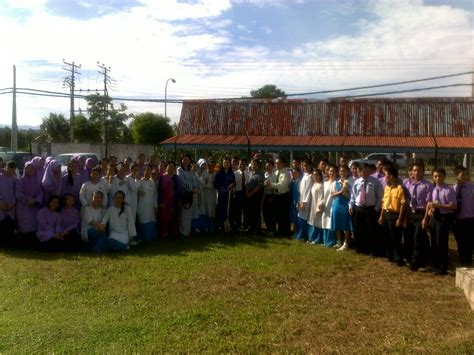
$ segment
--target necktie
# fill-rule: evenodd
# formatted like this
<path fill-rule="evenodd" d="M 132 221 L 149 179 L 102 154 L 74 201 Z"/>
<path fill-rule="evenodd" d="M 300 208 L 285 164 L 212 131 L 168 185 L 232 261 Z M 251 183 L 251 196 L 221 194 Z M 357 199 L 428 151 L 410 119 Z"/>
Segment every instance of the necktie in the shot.
<path fill-rule="evenodd" d="M 366 203 L 366 181 L 364 180 L 360 190 L 359 198 L 359 202 L 361 206 L 364 206 Z"/>
<path fill-rule="evenodd" d="M 441 189 L 437 188 L 435 190 L 435 195 L 434 202 L 436 202 L 438 207 L 436 207 L 434 212 L 435 216 L 439 216 L 440 214 L 439 203 L 440 205 L 440 190 Z"/>
<path fill-rule="evenodd" d="M 411 207 L 414 209 L 416 209 L 418 205 L 417 200 L 417 189 L 419 184 L 415 184 L 414 187 L 412 197 L 411 203 L 412 205 Z"/>

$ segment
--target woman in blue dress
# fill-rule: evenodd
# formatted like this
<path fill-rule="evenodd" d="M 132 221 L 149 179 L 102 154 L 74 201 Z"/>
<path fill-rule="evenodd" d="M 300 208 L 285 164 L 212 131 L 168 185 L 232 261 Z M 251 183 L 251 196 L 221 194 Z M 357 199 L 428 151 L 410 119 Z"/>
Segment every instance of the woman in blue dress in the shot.
<path fill-rule="evenodd" d="M 216 209 L 216 221 L 218 230 L 223 229 L 225 222 L 228 216 L 229 195 L 232 191 L 235 186 L 235 175 L 231 168 L 231 159 L 227 157 L 223 159 L 223 163 L 221 169 L 216 175 L 214 181 L 214 187 L 218 193 L 218 197 Z"/>
<path fill-rule="evenodd" d="M 351 218 L 348 210 L 351 187 L 348 180 L 347 181 L 348 168 L 342 165 L 339 169 L 339 173 L 340 179 L 336 182 L 333 194 L 333 201 L 331 213 L 331 230 L 337 233 L 338 245 L 342 239 L 342 232 L 344 235 L 344 244 L 336 250 L 341 251 L 348 249 L 349 245 L 348 244 L 350 239 L 352 227 Z"/>
<path fill-rule="evenodd" d="M 293 226 L 291 231 L 296 232 L 297 227 L 298 223 L 298 205 L 300 196 L 299 191 L 299 185 L 301 180 L 300 177 L 300 171 L 297 169 L 292 169 L 291 173 L 290 190 L 291 200 L 289 213 L 290 217 L 290 222 Z"/>

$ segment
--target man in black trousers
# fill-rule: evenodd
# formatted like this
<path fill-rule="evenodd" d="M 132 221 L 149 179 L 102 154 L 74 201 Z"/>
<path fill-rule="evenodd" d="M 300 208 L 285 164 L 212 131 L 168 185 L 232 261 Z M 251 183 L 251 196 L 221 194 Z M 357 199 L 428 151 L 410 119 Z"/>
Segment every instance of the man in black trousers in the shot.
<path fill-rule="evenodd" d="M 290 194 L 289 187 L 290 179 L 289 172 L 285 167 L 283 159 L 279 158 L 275 161 L 276 172 L 274 172 L 273 179 L 265 182 L 266 187 L 270 187 L 273 188 L 273 199 L 271 209 L 274 214 L 277 226 L 277 235 L 286 237 L 290 237 L 290 222 L 289 218 L 290 204 Z"/>
<path fill-rule="evenodd" d="M 349 213 L 353 216 L 354 226 L 354 235 L 356 251 L 361 253 L 370 254 L 374 254 L 378 252 L 379 247 L 382 235 L 374 235 L 374 231 L 378 231 L 377 224 L 378 214 L 380 211 L 383 194 L 382 184 L 374 177 L 370 175 L 370 168 L 368 164 L 363 164 L 361 177 L 355 181 L 351 194 L 349 205 Z"/>

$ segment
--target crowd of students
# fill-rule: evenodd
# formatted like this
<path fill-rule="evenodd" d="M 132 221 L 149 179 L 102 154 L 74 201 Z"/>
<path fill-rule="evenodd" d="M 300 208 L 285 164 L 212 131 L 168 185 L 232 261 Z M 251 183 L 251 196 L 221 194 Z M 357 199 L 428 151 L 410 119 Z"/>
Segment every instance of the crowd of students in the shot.
<path fill-rule="evenodd" d="M 353 246 L 357 252 L 386 257 L 398 266 L 408 265 L 414 271 L 430 266 L 434 273 L 445 275 L 448 269 L 448 237 L 452 227 L 456 238 L 461 265 L 469 267 L 472 263 L 474 216 L 474 186 L 465 167 L 455 167 L 457 183 L 452 187 L 444 183 L 446 172 L 442 169 L 433 170 L 431 183 L 424 179 L 424 164 L 417 162 L 410 167 L 407 178 L 402 181 L 397 170 L 390 161 L 379 161 L 376 166 L 353 164 L 348 167 L 344 156 L 339 161 L 339 167 L 322 160 L 314 168 L 310 160 L 293 160 L 287 169 L 284 159 L 263 161 L 257 156 L 249 162 L 244 159 L 226 158 L 219 164 L 201 158 L 196 162 L 185 154 L 179 163 L 158 161 L 153 156 L 147 160 L 142 153 L 134 164 L 130 158 L 118 163 L 116 158 L 104 159 L 96 166 L 93 160 L 74 156 L 63 174 L 59 162 L 51 158 L 36 157 L 25 164 L 23 176 L 17 177 L 14 161 L 0 169 L 0 242 L 4 245 L 38 248 L 51 251 L 62 250 L 123 251 L 134 245 L 160 238 L 164 239 L 204 232 L 229 231 L 261 234 L 263 224 L 267 234 L 294 238 L 344 251 Z"/>

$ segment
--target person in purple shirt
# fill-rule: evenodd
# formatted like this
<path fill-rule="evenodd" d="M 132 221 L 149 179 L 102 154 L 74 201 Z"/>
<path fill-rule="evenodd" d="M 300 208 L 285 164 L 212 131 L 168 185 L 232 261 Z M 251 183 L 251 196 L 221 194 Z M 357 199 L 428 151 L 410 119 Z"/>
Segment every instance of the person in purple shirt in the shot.
<path fill-rule="evenodd" d="M 74 155 L 71 159 L 71 161 L 76 161 L 78 165 L 78 174 L 80 175 L 81 179 L 81 184 L 89 180 L 89 175 L 87 170 L 85 166 L 85 157 L 80 155 Z"/>
<path fill-rule="evenodd" d="M 61 164 L 57 161 L 53 159 L 46 166 L 44 175 L 42 181 L 43 190 L 45 195 L 45 201 L 49 201 L 51 196 L 55 195 L 58 196 L 60 195 L 62 190 L 61 169 Z"/>
<path fill-rule="evenodd" d="M 384 178 L 385 176 L 383 172 L 383 168 L 384 166 L 387 162 L 387 160 L 378 160 L 375 166 L 376 170 L 371 176 L 376 178 L 377 179 L 381 182 L 385 180 Z M 385 187 L 384 185 L 383 187 Z"/>
<path fill-rule="evenodd" d="M 43 208 L 38 212 L 37 221 L 38 228 L 36 234 L 38 239 L 41 243 L 41 249 L 49 251 L 54 251 L 61 250 L 63 245 L 63 237 L 61 222 L 61 216 L 58 211 L 60 206 L 60 198 L 56 195 L 51 195 L 47 202 L 47 206 Z"/>
<path fill-rule="evenodd" d="M 382 197 L 384 192 L 380 181 L 374 177 L 370 175 L 370 166 L 363 163 L 360 178 L 353 183 L 349 205 L 349 212 L 353 219 L 353 230 L 356 252 L 361 253 L 379 255 L 384 255 L 383 246 L 379 238 L 380 232 L 377 221 L 381 206 Z"/>
<path fill-rule="evenodd" d="M 458 183 L 453 187 L 456 194 L 457 206 L 455 213 L 455 218 L 454 233 L 457 243 L 460 262 L 462 267 L 471 267 L 474 243 L 473 233 L 474 227 L 474 184 L 469 181 L 469 175 L 467 169 L 462 166 L 458 166 L 453 169 Z"/>
<path fill-rule="evenodd" d="M 32 158 L 31 162 L 34 168 L 35 168 L 35 172 L 36 176 L 40 183 L 40 185 L 44 174 L 45 168 L 45 158 L 40 156 L 37 156 Z"/>
<path fill-rule="evenodd" d="M 7 163 L 5 173 L 0 175 L 0 245 L 10 245 L 10 244 L 14 238 L 15 218 L 15 208 L 16 204 L 15 187 L 17 179 L 16 174 L 16 164 L 12 161 Z"/>
<path fill-rule="evenodd" d="M 71 160 L 68 164 L 67 170 L 66 174 L 62 176 L 62 183 L 61 196 L 64 196 L 66 194 L 71 194 L 74 198 L 75 203 L 75 207 L 80 210 L 81 208 L 81 202 L 79 198 L 79 194 L 83 183 L 82 178 L 78 172 L 79 166 L 77 160 Z"/>
<path fill-rule="evenodd" d="M 424 178 L 424 164 L 416 161 L 411 169 L 412 173 L 410 183 L 405 185 L 409 192 L 408 203 L 408 211 L 407 222 L 404 237 L 404 246 L 406 254 L 406 258 L 412 271 L 416 271 L 420 268 L 425 268 L 429 254 L 429 239 L 426 230 L 422 228 L 422 222 L 426 213 L 427 206 L 432 200 L 433 185 Z"/>
<path fill-rule="evenodd" d="M 405 188 L 409 189 L 410 186 L 413 180 L 413 166 L 414 168 L 415 164 L 410 164 L 408 167 L 407 173 L 408 175 L 403 181 L 403 186 L 404 184 Z"/>
<path fill-rule="evenodd" d="M 37 176 L 37 171 L 32 162 L 26 162 L 24 167 L 23 176 L 17 181 L 16 188 L 16 194 L 17 204 L 16 208 L 17 218 L 17 229 L 19 233 L 21 242 L 24 246 L 34 248 L 37 243 L 37 239 L 35 233 L 37 229 L 37 215 L 43 204 L 44 196 L 41 182 Z"/>
<path fill-rule="evenodd" d="M 449 231 L 454 219 L 454 210 L 456 210 L 456 195 L 454 189 L 444 183 L 446 172 L 444 168 L 439 168 L 433 171 L 433 180 L 435 185 L 432 194 L 432 202 L 428 203 L 424 219 L 422 223 L 424 228 L 429 227 L 431 241 L 432 263 L 433 273 L 439 275 L 446 275 L 448 270 L 448 251 Z"/>
<path fill-rule="evenodd" d="M 63 202 L 62 207 L 60 211 L 61 229 L 63 235 L 64 245 L 64 249 L 72 251 L 75 250 L 80 250 L 84 245 L 80 236 L 79 231 L 80 222 L 81 220 L 79 211 L 75 207 L 75 202 L 74 198 L 72 194 L 67 193 L 63 197 Z"/>

